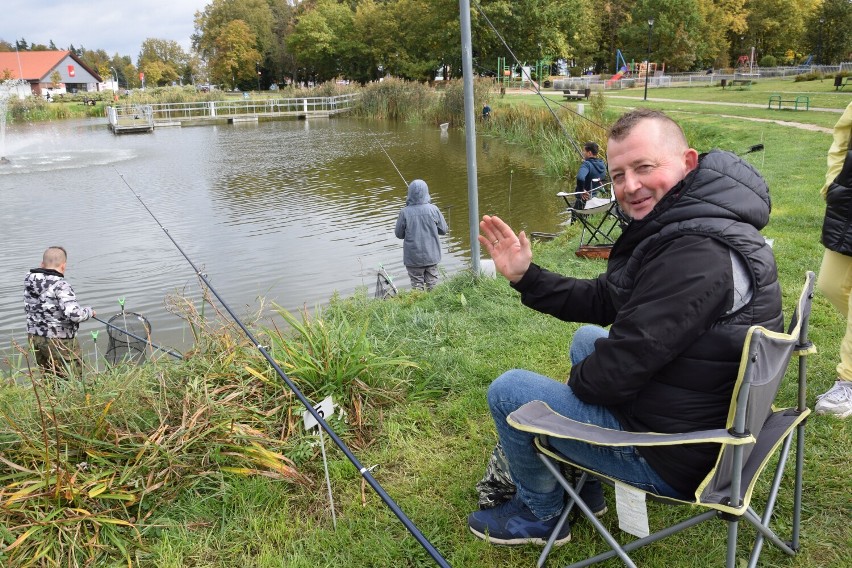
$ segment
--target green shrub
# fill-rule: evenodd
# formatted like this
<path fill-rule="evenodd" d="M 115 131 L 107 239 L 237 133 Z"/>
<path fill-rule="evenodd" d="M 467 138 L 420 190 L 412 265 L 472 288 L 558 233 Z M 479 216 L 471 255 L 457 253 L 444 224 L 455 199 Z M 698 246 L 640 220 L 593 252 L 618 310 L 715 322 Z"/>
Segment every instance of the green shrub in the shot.
<path fill-rule="evenodd" d="M 759 67 L 777 67 L 777 58 L 772 55 L 764 55 L 759 61 Z"/>
<path fill-rule="evenodd" d="M 368 321 L 355 324 L 333 304 L 327 308 L 318 311 L 312 319 L 305 310 L 300 319 L 277 305 L 275 310 L 284 320 L 291 332 L 285 332 L 276 328 L 265 330 L 271 341 L 271 353 L 282 368 L 297 384 L 307 397 L 317 401 L 329 395 L 343 405 L 355 424 L 363 423 L 362 412 L 365 406 L 401 400 L 404 394 L 405 379 L 399 375 L 417 367 L 412 361 L 394 354 L 382 355 L 368 335 Z"/>
<path fill-rule="evenodd" d="M 815 71 L 797 75 L 794 79 L 795 82 L 810 81 L 817 80 L 821 80 L 825 77 L 823 73 L 819 71 Z"/>

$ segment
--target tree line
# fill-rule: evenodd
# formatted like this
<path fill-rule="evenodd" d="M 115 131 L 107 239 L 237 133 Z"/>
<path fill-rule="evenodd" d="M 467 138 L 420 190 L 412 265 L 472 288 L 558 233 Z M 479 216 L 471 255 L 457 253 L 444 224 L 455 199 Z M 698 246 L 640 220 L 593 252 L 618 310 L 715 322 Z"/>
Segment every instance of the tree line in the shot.
<path fill-rule="evenodd" d="M 139 86 L 138 72 L 144 72 L 147 84 L 210 83 L 241 89 L 266 88 L 273 84 L 341 79 L 364 83 L 389 75 L 414 80 L 434 80 L 436 76 L 457 77 L 462 73 L 458 0 L 211 0 L 195 17 L 190 54 L 172 39 L 147 38 L 142 44 L 135 67 L 129 55 L 109 55 L 102 49 L 69 48 L 105 78 L 117 74 L 120 85 Z M 627 63 L 650 58 L 672 72 L 734 67 L 741 56 L 754 52 L 761 65 L 834 64 L 852 59 L 852 2 L 846 0 L 592 0 L 471 0 L 471 20 L 475 73 L 496 74 L 498 57 L 513 62 L 501 36 L 521 63 L 568 61 L 571 74 L 616 72 L 618 51 Z M 52 41 L 47 47 L 20 39 L 13 45 L 0 39 L 0 50 L 31 50 L 56 48 Z"/>

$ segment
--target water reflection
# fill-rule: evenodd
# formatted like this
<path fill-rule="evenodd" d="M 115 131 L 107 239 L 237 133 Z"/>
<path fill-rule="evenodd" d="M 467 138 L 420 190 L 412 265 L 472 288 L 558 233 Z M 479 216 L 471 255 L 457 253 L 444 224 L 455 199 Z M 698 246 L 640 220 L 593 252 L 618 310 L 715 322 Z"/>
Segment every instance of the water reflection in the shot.
<path fill-rule="evenodd" d="M 7 130 L 13 167 L 0 167 L 0 189 L 4 203 L 0 219 L 0 346 L 25 339 L 21 283 L 28 269 L 37 266 L 44 248 L 58 243 L 69 249 L 68 277 L 83 302 L 94 306 L 105 320 L 118 308 L 117 299 L 125 297 L 127 307 L 150 318 L 156 343 L 185 349 L 188 338 L 181 319 L 166 311 L 164 297 L 183 292 L 197 299 L 199 285 L 190 267 L 128 189 L 130 185 L 189 256 L 206 273 L 219 293 L 241 314 L 256 311 L 260 296 L 291 310 L 322 303 L 336 291 L 348 296 L 359 286 L 373 287 L 376 267 L 382 264 L 402 287 L 408 287 L 400 241 L 393 236 L 394 223 L 407 194 L 404 179 L 422 178 L 428 182 L 434 203 L 442 209 L 450 227 L 441 266 L 449 275 L 470 264 L 466 166 L 463 131 L 442 132 L 438 127 L 360 121 L 345 119 L 256 123 L 157 130 L 152 134 L 113 136 L 101 119 L 19 126 Z M 498 213 L 520 230 L 555 232 L 562 220 L 560 201 L 554 196 L 565 184 L 539 175 L 537 159 L 516 147 L 482 138 L 478 153 L 480 213 Z M 85 323 L 80 336 L 86 349 L 92 350 L 88 331 L 98 327 Z M 388 151 L 400 174 L 381 149 Z"/>

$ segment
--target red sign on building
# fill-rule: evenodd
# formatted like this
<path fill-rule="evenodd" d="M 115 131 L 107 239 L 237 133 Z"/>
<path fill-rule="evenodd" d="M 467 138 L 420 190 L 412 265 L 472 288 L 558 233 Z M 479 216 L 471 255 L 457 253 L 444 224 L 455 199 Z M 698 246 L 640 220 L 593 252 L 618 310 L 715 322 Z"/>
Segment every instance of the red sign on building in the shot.
<path fill-rule="evenodd" d="M 69 64 L 67 67 L 68 71 L 68 75 L 71 77 L 75 77 L 75 70 L 74 65 Z"/>

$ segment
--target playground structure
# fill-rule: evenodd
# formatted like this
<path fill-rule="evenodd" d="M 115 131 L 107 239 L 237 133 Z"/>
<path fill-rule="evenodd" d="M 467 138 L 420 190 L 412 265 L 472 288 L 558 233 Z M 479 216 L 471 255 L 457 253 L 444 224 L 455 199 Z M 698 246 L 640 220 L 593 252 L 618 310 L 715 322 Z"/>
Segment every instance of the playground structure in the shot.
<path fill-rule="evenodd" d="M 615 67 L 619 70 L 606 81 L 606 86 L 609 87 L 615 83 L 623 79 L 635 77 L 638 81 L 644 81 L 646 73 L 650 73 L 649 77 L 654 77 L 658 70 L 658 64 L 654 62 L 643 61 L 639 62 L 632 61 L 628 64 L 621 51 L 617 48 L 616 53 L 616 63 Z M 665 63 L 660 69 L 663 74 L 665 70 Z"/>
<path fill-rule="evenodd" d="M 742 55 L 738 57 L 737 65 L 735 71 L 735 76 L 739 77 L 750 78 L 760 77 L 759 67 L 755 62 L 755 48 L 751 47 L 749 55 Z"/>
<path fill-rule="evenodd" d="M 522 63 L 518 66 L 505 57 L 498 57 L 497 61 L 495 82 L 503 93 L 507 89 L 514 89 L 550 87 L 551 73 L 554 63 L 552 59 L 543 58 L 532 64 Z M 619 48 L 616 52 L 616 67 L 618 71 L 605 81 L 605 88 L 619 87 L 622 81 L 626 79 L 644 81 L 647 73 L 652 80 L 652 85 L 657 86 L 655 79 L 659 80 L 658 74 L 665 72 L 665 64 L 643 61 L 637 62 L 632 60 L 628 63 Z M 589 88 L 589 79 L 583 76 L 552 79 L 552 87 L 557 90 L 576 89 L 584 86 Z"/>
<path fill-rule="evenodd" d="M 534 88 L 539 88 L 542 81 L 549 78 L 552 64 L 551 59 L 542 59 L 535 62 L 534 66 L 529 65 L 525 62 L 521 64 L 520 68 L 510 64 L 505 57 L 498 57 L 497 68 L 497 81 L 501 89 L 514 88 L 523 88 L 532 84 Z"/>

